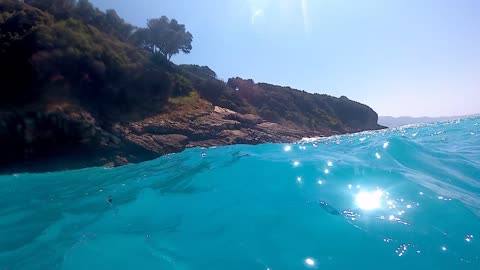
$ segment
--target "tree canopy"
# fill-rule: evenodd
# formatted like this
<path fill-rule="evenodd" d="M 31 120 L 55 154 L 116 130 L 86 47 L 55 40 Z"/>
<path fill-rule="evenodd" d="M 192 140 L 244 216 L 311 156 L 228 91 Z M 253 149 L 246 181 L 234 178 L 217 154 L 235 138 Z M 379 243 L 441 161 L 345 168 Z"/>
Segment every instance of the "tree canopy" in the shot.
<path fill-rule="evenodd" d="M 76 0 L 25 0 L 24 2 L 41 10 L 46 11 L 51 14 L 60 19 L 65 19 L 70 16 L 71 13 L 75 7 L 76 3 Z"/>
<path fill-rule="evenodd" d="M 113 10 L 109 9 L 104 12 L 95 7 L 87 0 L 25 0 L 26 3 L 52 15 L 58 20 L 64 20 L 70 18 L 74 18 L 79 20 L 86 24 L 91 25 L 104 32 L 114 36 L 118 39 L 124 41 L 130 41 L 154 54 L 160 54 L 170 60 L 172 56 L 181 52 L 188 54 L 192 49 L 193 35 L 187 31 L 185 25 L 181 24 L 176 20 L 163 16 L 159 18 L 149 19 L 145 28 L 139 28 L 127 23 Z"/>
<path fill-rule="evenodd" d="M 130 24 L 126 23 L 114 10 L 109 9 L 104 12 L 95 7 L 87 0 L 25 0 L 25 3 L 44 11 L 53 16 L 58 20 L 64 20 L 70 18 L 74 18 L 79 20 L 86 24 L 92 25 L 103 32 L 113 35 L 119 40 L 126 41 L 133 33 L 136 28 Z"/>
<path fill-rule="evenodd" d="M 133 36 L 133 40 L 139 45 L 153 53 L 160 53 L 170 60 L 172 56 L 181 52 L 188 54 L 191 50 L 193 37 L 191 33 L 186 30 L 185 25 L 179 24 L 177 20 L 167 18 L 165 15 L 160 18 L 152 19 L 148 20 L 146 28 L 141 28 L 136 31 Z"/>
<path fill-rule="evenodd" d="M 101 11 L 95 8 L 86 0 L 75 1 L 65 0 L 28 0 L 24 3 L 17 0 L 0 0 L 0 70 L 0 79 L 3 85 L 0 90 L 0 105 L 35 103 L 42 99 L 75 99 L 104 111 L 123 110 L 131 110 L 140 106 L 160 109 L 170 96 L 188 94 L 192 89 L 188 82 L 178 74 L 172 64 L 159 54 L 150 55 L 130 42 L 129 37 L 133 32 L 133 27 L 122 20 L 113 10 Z"/>

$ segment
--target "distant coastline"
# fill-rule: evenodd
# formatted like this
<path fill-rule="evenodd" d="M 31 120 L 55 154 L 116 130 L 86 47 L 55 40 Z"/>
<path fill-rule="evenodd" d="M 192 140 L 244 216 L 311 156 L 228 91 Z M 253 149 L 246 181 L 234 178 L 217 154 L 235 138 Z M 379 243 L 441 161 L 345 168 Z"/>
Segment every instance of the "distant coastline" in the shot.
<path fill-rule="evenodd" d="M 378 124 L 391 128 L 412 124 L 424 123 L 439 122 L 452 120 L 464 118 L 480 116 L 480 113 L 475 114 L 456 116 L 434 117 L 414 117 L 404 116 L 400 117 L 384 116 L 379 116 Z"/>

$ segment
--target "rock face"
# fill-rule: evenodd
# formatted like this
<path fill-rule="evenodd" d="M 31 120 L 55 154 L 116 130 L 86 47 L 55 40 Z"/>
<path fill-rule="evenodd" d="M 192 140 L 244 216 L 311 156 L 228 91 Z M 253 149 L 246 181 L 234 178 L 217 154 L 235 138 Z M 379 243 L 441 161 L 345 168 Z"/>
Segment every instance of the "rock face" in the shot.
<path fill-rule="evenodd" d="M 91 113 L 79 105 L 66 104 L 56 105 L 51 104 L 42 109 L 0 112 L 0 147 L 8 154 L 0 156 L 0 173 L 64 170 L 95 166 L 113 167 L 153 159 L 161 155 L 178 152 L 190 147 L 238 144 L 255 144 L 271 142 L 294 142 L 306 137 L 319 137 L 339 134 L 347 132 L 340 126 L 338 131 L 330 127 L 311 129 L 288 124 L 280 124 L 265 120 L 260 116 L 252 114 L 242 114 L 229 109 L 214 105 L 195 94 L 193 97 L 173 98 L 163 111 L 138 120 L 108 121 Z M 382 128 L 376 124 L 376 114 L 364 114 L 360 117 L 374 115 L 369 119 L 346 118 L 353 131 Z M 127 116 L 116 119 L 129 119 Z M 348 107 L 344 110 L 352 109 Z"/>
<path fill-rule="evenodd" d="M 175 111 L 158 115 L 139 121 L 126 124 L 115 124 L 112 128 L 112 132 L 130 144 L 138 145 L 147 150 L 159 155 L 161 154 L 177 152 L 189 147 L 235 144 L 256 144 L 268 142 L 291 142 L 306 136 L 320 136 L 331 135 L 331 133 L 323 132 L 306 133 L 300 130 L 285 127 L 275 123 L 268 122 L 258 116 L 247 114 L 242 114 L 216 106 L 199 98 L 194 104 L 178 104 Z"/>
<path fill-rule="evenodd" d="M 37 171 L 47 171 L 80 168 L 88 166 L 118 166 L 152 159 L 164 154 L 179 152 L 189 147 L 237 144 L 256 144 L 270 142 L 292 142 L 308 136 L 326 136 L 338 133 L 326 130 L 313 132 L 293 128 L 266 121 L 258 116 L 250 114 L 240 114 L 231 110 L 216 106 L 199 98 L 194 102 L 177 102 L 171 106 L 175 109 L 137 121 L 102 125 L 88 112 L 78 106 L 68 105 L 44 111 L 30 112 L 4 112 L 0 114 L 0 146 L 10 155 L 1 155 L 0 172 Z"/>
<path fill-rule="evenodd" d="M 288 124 L 275 123 L 253 114 L 242 114 L 213 104 L 195 95 L 191 97 L 181 97 L 172 99 L 163 111 L 135 120 L 123 120 L 130 117 L 117 117 L 118 121 L 106 121 L 105 117 L 99 117 L 80 106 L 70 104 L 50 105 L 34 110 L 0 111 L 0 147 L 6 154 L 0 156 L 0 173 L 64 170 L 95 166 L 113 167 L 153 159 L 162 155 L 181 151 L 189 147 L 237 144 L 255 144 L 271 142 L 294 142 L 306 137 L 319 137 L 339 134 L 347 132 L 340 126 L 338 131 L 330 127 L 311 129 Z M 382 128 L 376 124 L 375 112 L 371 119 L 346 118 L 353 131 Z M 371 115 L 365 113 L 359 118 Z M 346 106 L 345 110 L 352 109 Z"/>
<path fill-rule="evenodd" d="M 139 122 L 135 122 L 124 126 L 118 125 L 114 126 L 115 133 L 119 134 L 130 142 L 140 145 L 156 153 L 160 154 L 179 151 L 186 147 L 205 146 L 232 144 L 256 144 L 266 142 L 280 142 L 293 141 L 299 139 L 305 135 L 300 131 L 284 127 L 274 123 L 267 122 L 258 116 L 250 115 L 244 115 L 216 106 L 208 111 L 197 111 L 198 115 L 193 114 L 186 116 L 171 114 L 160 115 L 149 118 Z"/>
<path fill-rule="evenodd" d="M 50 110 L 44 110 L 24 112 L 0 112 L 0 146 L 6 154 L 0 156 L 0 171 L 23 171 L 31 167 L 33 171 L 52 170 L 83 167 L 99 164 L 92 160 L 83 160 L 74 156 L 82 157 L 111 145 L 120 143 L 122 140 L 100 128 L 95 118 L 88 112 L 77 106 L 69 106 Z M 46 158 L 45 163 L 37 161 Z"/>

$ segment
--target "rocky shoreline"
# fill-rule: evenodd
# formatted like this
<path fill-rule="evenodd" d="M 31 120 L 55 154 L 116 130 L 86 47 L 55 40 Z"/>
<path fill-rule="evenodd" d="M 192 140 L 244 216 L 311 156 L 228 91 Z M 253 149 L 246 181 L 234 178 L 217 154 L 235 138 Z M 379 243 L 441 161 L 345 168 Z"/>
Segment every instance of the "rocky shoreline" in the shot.
<path fill-rule="evenodd" d="M 78 106 L 69 105 L 51 106 L 49 110 L 32 112 L 0 112 L 0 145 L 8 155 L 3 155 L 0 160 L 0 173 L 39 172 L 75 169 L 96 166 L 114 167 L 149 160 L 167 154 L 180 152 L 187 148 L 196 147 L 205 147 L 236 144 L 250 144 L 290 142 L 297 141 L 305 137 L 318 137 L 334 135 L 339 133 L 331 130 L 320 130 L 312 131 L 269 122 L 256 115 L 238 113 L 212 104 L 205 100 L 198 98 L 195 102 L 187 101 L 178 101 L 170 105 L 176 109 L 145 118 L 141 120 L 122 123 L 100 124 L 92 114 Z"/>

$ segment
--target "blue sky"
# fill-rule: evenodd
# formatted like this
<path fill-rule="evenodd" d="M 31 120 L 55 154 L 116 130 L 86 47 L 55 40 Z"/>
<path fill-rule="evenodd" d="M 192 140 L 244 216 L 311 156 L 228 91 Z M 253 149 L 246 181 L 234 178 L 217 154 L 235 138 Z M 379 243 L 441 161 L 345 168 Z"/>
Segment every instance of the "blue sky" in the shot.
<path fill-rule="evenodd" d="M 173 61 L 177 63 L 189 63 L 209 66 L 223 79 L 237 76 L 280 85 L 284 85 L 303 90 L 339 96 L 343 95 L 368 105 L 381 115 L 437 116 L 470 114 L 480 112 L 480 0 L 361 0 L 201 0 L 90 0 L 101 9 L 113 8 L 130 23 L 144 27 L 147 19 L 165 15 L 184 24 L 194 37 L 192 54 L 174 56 Z"/>

